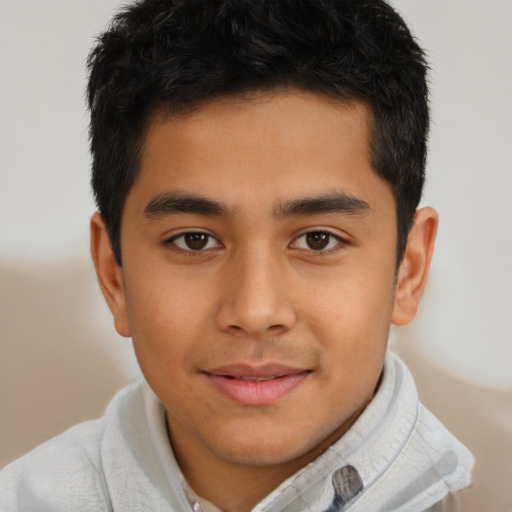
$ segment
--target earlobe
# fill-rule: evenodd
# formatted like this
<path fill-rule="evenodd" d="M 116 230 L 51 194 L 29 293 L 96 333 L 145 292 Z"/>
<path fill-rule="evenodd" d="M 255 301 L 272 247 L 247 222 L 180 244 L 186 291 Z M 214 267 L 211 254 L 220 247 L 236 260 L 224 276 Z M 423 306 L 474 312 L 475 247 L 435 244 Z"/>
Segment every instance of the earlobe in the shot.
<path fill-rule="evenodd" d="M 395 295 L 395 300 L 392 318 L 392 323 L 398 325 L 408 324 L 415 317 L 427 279 L 435 243 L 438 223 L 438 215 L 432 208 L 426 207 L 417 211 L 415 217 L 413 226 L 409 234 L 404 256 L 398 271 Z"/>
<path fill-rule="evenodd" d="M 128 337 L 131 335 L 129 325 L 126 306 L 126 298 L 121 267 L 118 265 L 113 252 L 107 230 L 104 222 L 98 211 L 91 217 L 90 226 L 90 244 L 91 254 L 95 268 L 98 282 L 103 295 L 112 314 L 116 330 L 121 336 Z"/>

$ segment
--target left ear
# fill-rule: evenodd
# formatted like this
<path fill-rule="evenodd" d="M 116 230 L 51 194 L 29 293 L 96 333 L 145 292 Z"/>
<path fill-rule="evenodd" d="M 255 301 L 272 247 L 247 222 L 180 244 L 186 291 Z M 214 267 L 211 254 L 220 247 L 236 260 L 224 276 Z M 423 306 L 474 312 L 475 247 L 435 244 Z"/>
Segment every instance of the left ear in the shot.
<path fill-rule="evenodd" d="M 398 325 L 408 324 L 415 317 L 427 279 L 435 243 L 438 224 L 438 216 L 435 210 L 429 207 L 425 207 L 416 212 L 413 225 L 410 231 L 404 255 L 398 271 L 394 307 L 392 317 L 392 323 Z"/>

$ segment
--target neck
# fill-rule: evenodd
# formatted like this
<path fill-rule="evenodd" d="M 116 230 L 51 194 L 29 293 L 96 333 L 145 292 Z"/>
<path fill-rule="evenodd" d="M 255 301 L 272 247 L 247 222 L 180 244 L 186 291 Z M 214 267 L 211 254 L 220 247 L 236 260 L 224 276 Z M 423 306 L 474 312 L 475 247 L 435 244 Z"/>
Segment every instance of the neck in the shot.
<path fill-rule="evenodd" d="M 187 482 L 197 495 L 211 502 L 225 512 L 249 512 L 264 498 L 284 481 L 319 456 L 334 443 L 349 429 L 365 407 L 366 403 L 352 417 L 311 450 L 293 459 L 269 465 L 258 465 L 237 463 L 220 457 L 209 449 L 203 444 L 195 442 L 182 432 L 179 425 L 169 425 L 168 429 L 176 459 Z"/>

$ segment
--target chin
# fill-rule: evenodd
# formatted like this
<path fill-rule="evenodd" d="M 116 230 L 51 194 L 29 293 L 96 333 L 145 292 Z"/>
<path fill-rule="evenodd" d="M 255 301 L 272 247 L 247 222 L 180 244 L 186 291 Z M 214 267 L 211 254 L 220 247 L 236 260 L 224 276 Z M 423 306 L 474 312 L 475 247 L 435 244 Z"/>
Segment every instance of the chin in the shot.
<path fill-rule="evenodd" d="M 303 435 L 299 435 L 296 431 L 287 431 L 274 425 L 267 429 L 258 428 L 254 427 L 229 433 L 224 432 L 221 439 L 202 440 L 208 449 L 218 457 L 233 464 L 252 466 L 271 466 L 284 465 L 305 459 L 314 459 L 326 449 L 323 445 L 325 440 L 331 437 L 327 432 L 309 434 L 303 431 Z"/>

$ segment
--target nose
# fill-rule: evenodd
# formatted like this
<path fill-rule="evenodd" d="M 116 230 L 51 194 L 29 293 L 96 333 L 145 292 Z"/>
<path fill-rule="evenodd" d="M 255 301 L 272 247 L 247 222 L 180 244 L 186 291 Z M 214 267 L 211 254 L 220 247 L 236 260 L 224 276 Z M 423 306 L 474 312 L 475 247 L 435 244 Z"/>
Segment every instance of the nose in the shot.
<path fill-rule="evenodd" d="M 296 321 L 296 313 L 289 289 L 286 284 L 286 272 L 276 259 L 269 255 L 257 254 L 244 254 L 231 261 L 223 274 L 222 297 L 215 313 L 215 318 L 218 328 L 233 335 L 259 339 L 269 336 L 276 336 L 284 333 L 291 329 Z"/>

